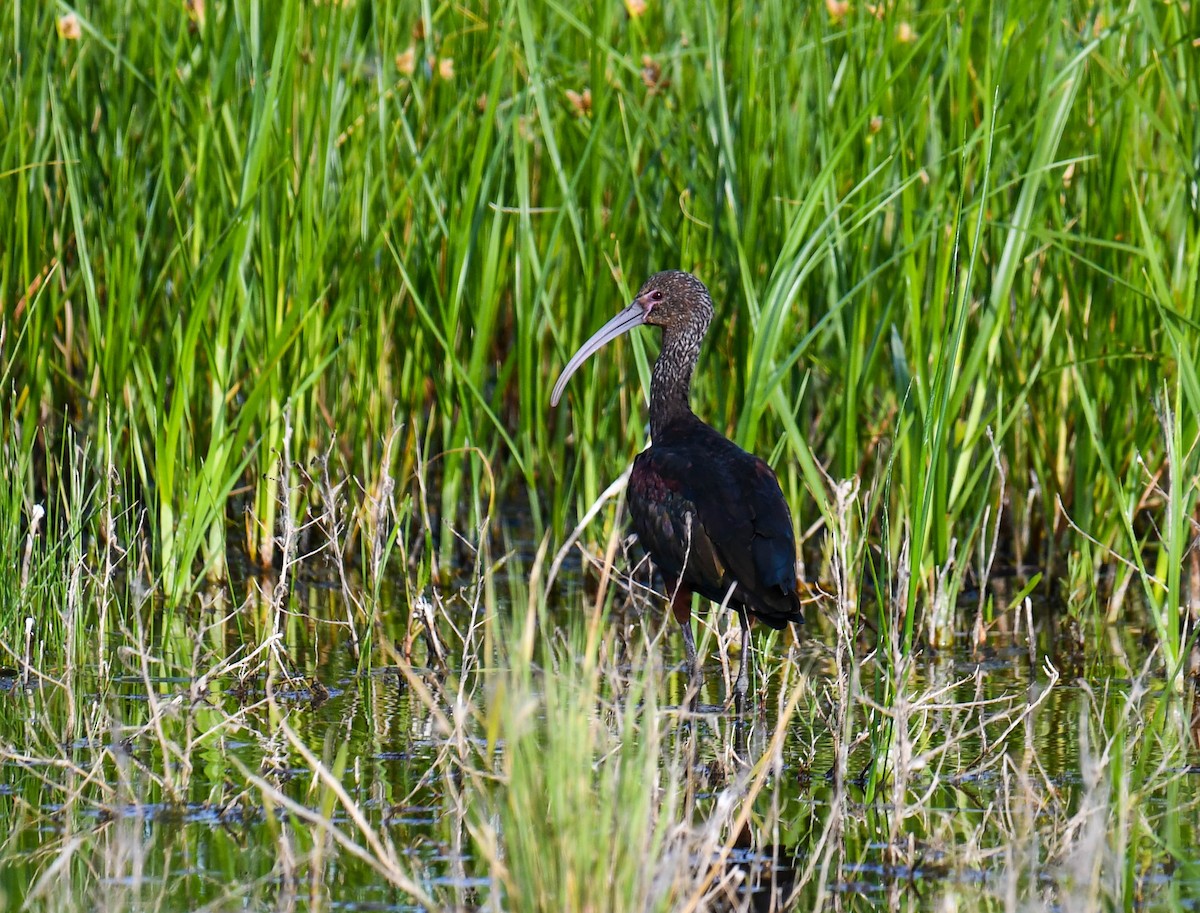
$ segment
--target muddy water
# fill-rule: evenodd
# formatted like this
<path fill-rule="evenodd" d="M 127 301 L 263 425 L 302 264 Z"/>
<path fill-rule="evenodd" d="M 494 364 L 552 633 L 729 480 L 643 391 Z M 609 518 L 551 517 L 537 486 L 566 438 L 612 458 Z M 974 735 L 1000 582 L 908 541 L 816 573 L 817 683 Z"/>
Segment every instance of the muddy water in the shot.
<path fill-rule="evenodd" d="M 325 586 L 308 591 L 310 618 L 292 618 L 285 639 L 293 680 L 278 680 L 269 705 L 262 677 L 216 676 L 198 690 L 194 674 L 157 675 L 162 663 L 135 664 L 114 636 L 101 651 L 113 665 L 62 671 L 59 683 L 4 677 L 0 705 L 0 816 L 7 836 L 0 855 L 0 886 L 10 907 L 27 901 L 31 909 L 262 909 L 412 910 L 413 898 L 302 817 L 281 815 L 279 801 L 263 802 L 265 787 L 364 843 L 358 829 L 287 736 L 284 726 L 329 770 L 410 875 L 443 905 L 505 909 L 503 893 L 471 838 L 472 815 L 444 758 L 448 742 L 420 689 L 442 677 L 419 664 L 410 677 L 382 664 L 363 672 L 342 628 L 310 619 L 337 616 L 340 603 Z M 838 691 L 827 630 L 795 650 L 794 673 L 806 678 L 809 696 L 791 720 L 766 788 L 755 797 L 751 826 L 728 857 L 730 907 L 941 910 L 968 902 L 1002 910 L 1010 901 L 1052 908 L 1135 897 L 1140 910 L 1194 909 L 1199 905 L 1200 760 L 1187 732 L 1188 701 L 1164 697 L 1155 674 L 1141 675 L 1146 658 L 1137 630 L 1103 629 L 1092 652 L 1057 670 L 1052 636 L 998 638 L 980 650 L 967 647 L 916 659 L 904 687 L 903 738 L 890 743 L 902 773 L 873 784 L 870 774 L 887 718 L 865 710 L 846 723 L 847 775 L 840 783 L 836 773 Z M 711 661 L 697 710 L 667 747 L 688 739 L 697 819 L 714 814 L 721 797 L 767 750 L 780 708 L 777 659 L 766 661 L 776 675 L 760 685 L 756 712 L 738 719 L 722 706 L 721 667 Z M 187 641 L 167 624 L 150 652 L 185 667 Z M 860 655 L 863 694 L 886 697 L 869 653 Z M 1088 892 L 1088 865 L 1108 867 L 1103 897 Z M 667 669 L 664 695 L 682 696 L 686 685 L 681 671 Z M 461 631 L 470 618 L 463 605 L 446 613 Z M 1113 822 L 1130 821 L 1127 843 L 1112 839 Z M 402 624 L 379 633 L 402 646 Z M 833 808 L 840 826 L 832 839 L 827 830 Z M 224 628 L 226 647 L 239 636 Z"/>

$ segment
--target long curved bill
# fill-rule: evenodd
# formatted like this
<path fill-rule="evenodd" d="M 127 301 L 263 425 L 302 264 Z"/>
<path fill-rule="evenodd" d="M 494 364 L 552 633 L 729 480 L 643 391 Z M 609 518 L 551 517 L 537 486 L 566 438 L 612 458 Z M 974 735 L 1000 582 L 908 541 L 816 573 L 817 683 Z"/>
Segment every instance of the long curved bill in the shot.
<path fill-rule="evenodd" d="M 603 325 L 592 337 L 588 339 L 572 357 L 559 377 L 553 389 L 550 402 L 552 407 L 558 405 L 568 381 L 589 357 L 609 342 L 631 329 L 644 323 L 646 314 L 645 310 L 640 302 L 636 300 Z"/>

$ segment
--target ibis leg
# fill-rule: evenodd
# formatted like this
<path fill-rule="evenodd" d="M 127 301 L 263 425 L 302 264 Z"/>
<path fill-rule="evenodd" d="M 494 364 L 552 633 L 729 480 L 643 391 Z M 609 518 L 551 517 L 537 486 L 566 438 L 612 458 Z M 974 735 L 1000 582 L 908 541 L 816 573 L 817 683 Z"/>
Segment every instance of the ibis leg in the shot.
<path fill-rule="evenodd" d="M 686 656 L 690 673 L 694 675 L 697 670 L 697 657 L 694 636 L 691 621 L 691 603 L 692 591 L 681 585 L 676 590 L 671 600 L 671 606 L 674 617 L 681 627 L 684 639 Z"/>
<path fill-rule="evenodd" d="M 689 618 L 689 620 L 682 623 L 682 630 L 684 639 L 686 659 L 689 666 L 689 671 L 694 674 L 697 670 L 698 666 L 697 659 L 697 654 L 692 626 Z"/>
<path fill-rule="evenodd" d="M 742 637 L 742 645 L 737 678 L 735 683 L 736 703 L 736 708 L 739 713 L 744 712 L 748 690 L 749 668 L 751 661 L 751 640 L 749 623 L 746 611 L 738 610 L 738 614 Z"/>

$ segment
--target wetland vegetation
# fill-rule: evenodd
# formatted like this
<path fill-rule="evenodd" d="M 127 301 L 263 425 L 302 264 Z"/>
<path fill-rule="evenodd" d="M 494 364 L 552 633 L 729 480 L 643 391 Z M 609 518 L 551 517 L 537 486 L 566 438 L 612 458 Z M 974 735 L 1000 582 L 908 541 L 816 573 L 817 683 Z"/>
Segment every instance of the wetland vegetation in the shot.
<path fill-rule="evenodd" d="M 0 740 L 0 901 L 27 910 L 658 910 L 779 909 L 1192 910 L 1200 901 L 1195 625 L 1200 603 L 1200 16 L 1195 2 L 655 2 L 237 2 L 101 0 L 88 4 L 8 3 L 0 18 Z M 556 411 L 549 391 L 566 358 L 658 268 L 696 272 L 718 305 L 692 395 L 698 414 L 775 467 L 794 518 L 807 597 L 802 631 L 754 632 L 752 712 L 725 709 L 738 625 L 700 605 L 707 684 L 690 707 L 679 639 L 641 552 L 628 541 L 623 472 L 646 442 L 646 394 L 655 339 L 629 337 L 582 371 Z"/>

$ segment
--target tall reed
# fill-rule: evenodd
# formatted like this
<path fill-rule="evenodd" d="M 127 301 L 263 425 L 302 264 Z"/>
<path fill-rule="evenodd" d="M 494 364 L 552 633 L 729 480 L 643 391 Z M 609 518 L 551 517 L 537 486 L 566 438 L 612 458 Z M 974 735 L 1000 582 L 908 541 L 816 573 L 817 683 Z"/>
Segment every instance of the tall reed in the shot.
<path fill-rule="evenodd" d="M 19 474 L 25 515 L 54 489 L 69 429 L 88 440 L 85 489 L 116 469 L 130 502 L 149 510 L 151 577 L 173 603 L 226 572 L 231 548 L 271 565 L 282 517 L 305 506 L 278 498 L 314 460 L 333 454 L 371 491 L 390 478 L 431 509 L 414 533 L 438 553 L 438 577 L 462 558 L 453 532 L 492 517 L 488 466 L 502 502 L 529 511 L 533 538 L 569 527 L 646 442 L 645 390 L 655 341 L 636 337 L 587 368 L 559 412 L 548 410 L 548 386 L 569 353 L 659 267 L 691 268 L 714 289 L 719 315 L 694 391 L 698 412 L 778 467 L 800 531 L 820 537 L 831 507 L 825 479 L 862 478 L 873 498 L 862 528 L 893 570 L 906 547 L 905 640 L 944 643 L 954 623 L 925 616 L 934 599 L 953 610 L 985 528 L 1003 527 L 1002 561 L 1046 570 L 1043 586 L 1108 615 L 1129 591 L 1181 606 L 1196 533 L 1194 479 L 1197 225 L 1189 125 L 1197 94 L 1189 14 L 1181 4 L 922 5 L 630 4 L 599 0 L 583 8 L 509 0 L 470 7 L 239 2 L 152 7 L 105 0 L 85 10 L 14 4 L 0 23 L 5 54 L 0 145 L 0 211 L 9 236 L 0 249 L 5 469 Z M 417 491 L 417 465 L 432 468 L 432 498 Z M 292 464 L 278 461 L 290 423 Z M 1148 546 L 1161 573 L 1137 565 Z"/>

